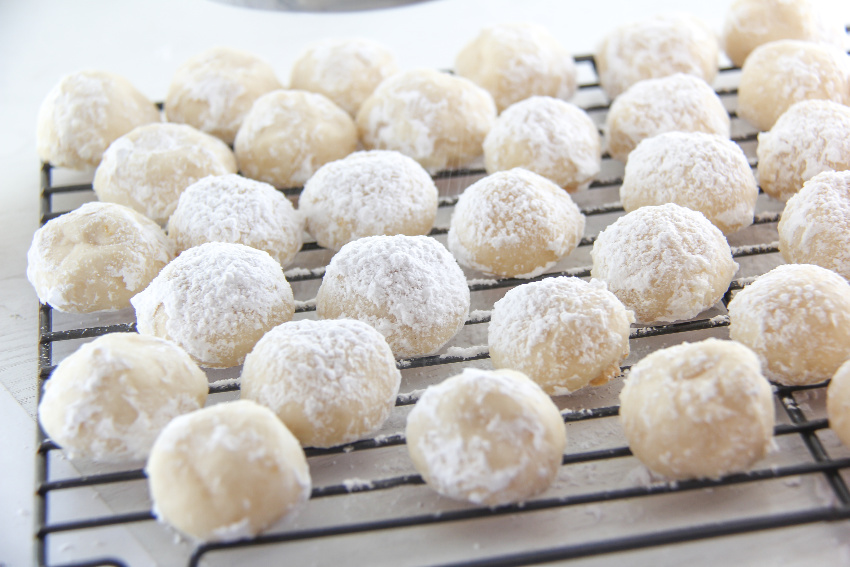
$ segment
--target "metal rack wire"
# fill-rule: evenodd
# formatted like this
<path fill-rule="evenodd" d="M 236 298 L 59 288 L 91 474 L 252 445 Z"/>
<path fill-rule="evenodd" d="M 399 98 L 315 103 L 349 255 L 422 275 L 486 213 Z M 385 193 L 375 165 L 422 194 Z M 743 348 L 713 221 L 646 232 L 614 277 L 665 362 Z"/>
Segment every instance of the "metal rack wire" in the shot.
<path fill-rule="evenodd" d="M 850 458 L 833 455 L 821 437 L 828 429 L 826 418 L 810 415 L 798 405 L 798 396 L 810 392 L 822 394 L 825 384 L 795 387 L 774 385 L 775 399 L 786 415 L 775 428 L 776 439 L 799 439 L 809 457 L 767 466 L 759 465 L 753 471 L 718 478 L 680 482 L 648 481 L 554 495 L 550 492 L 523 504 L 489 508 L 445 503 L 430 492 L 421 492 L 421 498 L 430 500 L 431 511 L 408 510 L 382 518 L 327 523 L 311 527 L 279 528 L 249 540 L 196 545 L 185 561 L 194 566 L 222 552 L 280 546 L 284 558 L 286 545 L 363 534 L 386 534 L 404 529 L 440 526 L 466 526 L 502 517 L 520 520 L 545 511 L 563 511 L 590 505 L 633 502 L 669 495 L 704 492 L 723 487 L 742 487 L 777 479 L 820 476 L 832 491 L 826 501 L 797 509 L 738 515 L 718 521 L 698 520 L 686 525 L 654 527 L 651 522 L 638 532 L 599 537 L 591 541 L 526 545 L 523 549 L 489 554 L 475 552 L 446 560 L 422 558 L 421 564 L 514 566 L 565 560 L 821 522 L 834 522 L 850 520 L 850 493 L 841 472 L 850 470 Z M 65 491 L 83 487 L 98 488 L 145 479 L 143 469 L 84 474 L 66 478 L 53 478 L 49 457 L 58 447 L 42 435 L 37 457 L 36 548 L 39 565 L 52 565 L 48 551 L 50 537 L 79 531 L 149 522 L 155 518 L 149 509 L 61 521 L 50 521 L 51 499 Z M 38 375 L 39 394 L 54 367 L 53 345 L 66 341 L 96 337 L 111 332 L 135 331 L 134 323 L 55 330 L 51 307 L 39 306 Z M 364 481 L 323 484 L 314 488 L 311 501 L 354 499 L 360 495 L 412 489 L 424 483 L 420 475 L 407 473 L 372 477 Z M 717 316 L 663 325 L 632 328 L 631 341 L 668 336 L 680 342 L 695 332 L 724 329 L 730 322 L 722 310 Z M 376 463 L 381 461 L 381 450 L 404 445 L 403 433 L 393 432 L 332 449 L 308 449 L 306 453 L 311 463 L 323 457 L 374 454 Z M 436 366 L 446 375 L 455 373 L 464 365 L 489 358 L 485 348 L 403 360 L 398 363 L 403 373 Z M 91 192 L 90 184 L 55 186 L 51 167 L 45 163 L 41 172 L 41 224 L 63 213 L 54 210 L 55 195 Z M 619 442 L 616 446 L 568 453 L 563 458 L 563 470 L 600 463 L 615 463 L 632 457 L 628 447 Z M 607 418 L 617 417 L 618 406 L 586 404 L 592 407 L 562 411 L 565 424 L 594 427 Z M 776 254 L 776 244 L 773 240 L 732 247 L 735 258 Z M 458 183 L 458 190 L 484 174 L 482 169 L 443 171 L 434 178 Z M 515 286 L 530 280 L 470 280 L 471 292 L 492 292 Z M 595 203 L 581 207 L 588 217 L 616 216 L 623 211 L 619 203 Z M 320 266 L 287 275 L 291 283 L 319 281 L 325 269 Z M 533 279 L 557 276 L 590 277 L 590 266 L 574 266 Z M 125 560 L 111 557 L 90 559 L 65 566 L 126 565 Z M 211 383 L 210 394 L 222 394 L 238 390 L 237 382 Z M 733 281 L 722 301 L 723 308 L 749 280 L 743 278 Z M 398 395 L 397 411 L 417 402 L 419 390 Z M 756 225 L 775 225 L 780 214 L 767 211 L 756 215 Z M 473 313 L 466 326 L 484 326 L 490 321 L 485 310 Z M 589 191 L 618 188 L 620 179 L 593 182 Z M 607 110 L 607 104 L 589 104 L 585 110 L 602 118 Z M 448 209 L 456 203 L 456 194 L 441 197 L 440 206 Z M 734 138 L 743 145 L 756 141 L 752 132 Z M 297 312 L 307 314 L 316 308 L 308 301 L 300 303 Z M 582 91 L 599 91 L 597 82 L 580 85 Z M 735 97 L 735 88 L 719 90 L 721 97 Z M 578 63 L 592 66 L 592 56 L 577 57 Z M 584 237 L 579 247 L 591 246 L 595 237 Z M 735 68 L 724 68 L 720 74 L 735 74 Z M 313 244 L 299 254 L 320 250 Z M 432 233 L 436 238 L 447 231 L 436 228 Z M 284 190 L 289 196 L 297 194 L 297 188 Z M 561 405 L 570 405 L 570 399 L 561 399 Z"/>

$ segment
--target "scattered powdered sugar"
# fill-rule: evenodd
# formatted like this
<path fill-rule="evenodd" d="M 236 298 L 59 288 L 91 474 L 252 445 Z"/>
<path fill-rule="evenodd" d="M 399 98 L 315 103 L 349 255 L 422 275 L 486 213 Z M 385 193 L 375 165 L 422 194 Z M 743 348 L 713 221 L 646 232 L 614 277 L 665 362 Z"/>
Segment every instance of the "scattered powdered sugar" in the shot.
<path fill-rule="evenodd" d="M 477 346 L 463 347 L 449 347 L 444 354 L 440 355 L 441 358 L 453 358 L 470 359 L 481 355 L 487 353 L 489 348 L 488 345 L 475 345 Z"/>
<path fill-rule="evenodd" d="M 343 480 L 342 484 L 348 492 L 356 492 L 364 490 L 369 490 L 374 486 L 372 481 L 367 479 L 353 478 Z"/>

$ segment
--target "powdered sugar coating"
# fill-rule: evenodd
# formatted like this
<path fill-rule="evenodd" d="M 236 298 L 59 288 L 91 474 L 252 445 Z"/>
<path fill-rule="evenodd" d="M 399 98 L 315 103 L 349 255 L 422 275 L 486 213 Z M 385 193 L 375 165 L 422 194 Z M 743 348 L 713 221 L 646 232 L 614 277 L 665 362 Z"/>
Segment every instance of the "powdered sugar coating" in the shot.
<path fill-rule="evenodd" d="M 791 264 L 780 266 L 761 276 L 737 294 L 729 304 L 730 337 L 746 345 L 755 351 L 761 360 L 764 373 L 770 380 L 789 385 L 813 384 L 829 379 L 846 359 L 850 357 L 850 283 L 831 270 L 808 264 Z"/>
<path fill-rule="evenodd" d="M 824 171 L 839 171 L 850 170 L 850 108 L 834 101 L 810 100 L 794 104 L 783 114 L 769 132 L 759 133 L 757 146 L 758 168 L 757 172 L 759 184 L 765 192 L 775 198 L 786 201 L 799 190 L 807 180 Z"/>
<path fill-rule="evenodd" d="M 302 246 L 303 219 L 286 197 L 269 184 L 248 179 L 234 174 L 214 177 L 206 177 L 189 186 L 180 197 L 178 205 L 168 223 L 168 233 L 180 251 L 209 242 L 228 242 L 242 244 L 267 252 L 283 266 L 288 265 Z"/>
<path fill-rule="evenodd" d="M 718 69 L 718 41 L 711 29 L 703 22 L 690 14 L 680 13 L 668 13 L 654 16 L 650 18 L 621 26 L 611 31 L 604 39 L 596 51 L 595 60 L 601 85 L 610 99 L 614 99 L 634 84 L 645 79 L 664 77 L 676 73 L 684 73 L 698 77 L 709 83 L 713 81 Z"/>
<path fill-rule="evenodd" d="M 430 171 L 463 165 L 481 154 L 481 145 L 496 118 L 496 107 L 490 94 L 467 79 L 429 69 L 415 69 L 398 73 L 386 79 L 362 105 L 356 119 L 361 141 L 366 149 L 386 149 L 398 151 L 414 159 Z"/>
<path fill-rule="evenodd" d="M 317 314 L 324 319 L 352 318 L 368 323 L 385 337 L 396 358 L 410 357 L 433 353 L 450 340 L 463 326 L 469 311 L 470 293 L 463 273 L 455 260 L 442 244 L 427 236 L 368 236 L 347 244 L 331 259 L 317 294 Z"/>
<path fill-rule="evenodd" d="M 770 130 L 780 117 L 794 104 L 806 100 L 829 100 L 843 104 L 850 102 L 850 56 L 837 47 L 796 40 L 779 40 L 760 46 L 752 52 L 743 65 L 738 90 L 738 115 L 763 131 Z"/>
<path fill-rule="evenodd" d="M 726 235 L 730 234 L 752 224 L 758 191 L 756 181 L 746 156 L 738 144 L 719 136 L 697 132 L 688 133 L 671 132 L 645 139 L 630 153 L 619 195 L 627 213 L 643 206 L 675 203 L 701 212 Z"/>
<path fill-rule="evenodd" d="M 199 365 L 207 367 L 228 367 L 241 364 L 245 356 L 268 330 L 292 318 L 294 311 L 293 294 L 279 263 L 265 252 L 240 244 L 213 242 L 188 249 L 167 265 L 142 293 L 133 298 L 132 303 L 136 311 L 137 327 L 140 333 L 158 336 L 172 341 L 183 347 Z"/>
<path fill-rule="evenodd" d="M 830 428 L 839 438 L 845 446 L 850 446 L 850 360 L 841 365 L 833 376 L 827 390 L 826 409 Z"/>
<path fill-rule="evenodd" d="M 783 211 L 777 227 L 779 235 L 779 249 L 786 262 L 817 265 L 832 270 L 850 281 L 850 171 L 836 172 L 822 172 L 806 182 L 801 190 L 789 199 Z"/>
<path fill-rule="evenodd" d="M 115 333 L 102 336 L 84 345 L 59 364 L 45 383 L 44 393 L 39 405 L 39 422 L 50 438 L 61 446 L 68 458 L 88 458 L 115 462 L 145 459 L 159 433 L 174 417 L 203 407 L 208 393 L 207 377 L 181 348 L 165 340 L 133 333 Z"/>
<path fill-rule="evenodd" d="M 227 47 L 214 47 L 192 57 L 179 66 L 172 79 L 166 98 L 165 110 L 169 121 L 188 124 L 202 131 L 217 137 L 231 146 L 234 142 L 235 136 L 245 117 L 256 100 L 262 95 L 283 88 L 273 70 L 267 63 L 250 53 Z"/>
<path fill-rule="evenodd" d="M 484 27 L 475 38 L 461 49 L 455 60 L 455 73 L 467 78 L 487 90 L 493 97 L 499 113 L 513 104 L 534 95 L 544 95 L 566 100 L 572 97 L 576 89 L 576 68 L 572 56 L 544 26 L 528 22 L 509 22 Z"/>
<path fill-rule="evenodd" d="M 520 371 L 527 375 L 551 395 L 567 394 L 588 385 L 603 385 L 621 372 L 619 366 L 629 353 L 629 332 L 634 316 L 607 288 L 604 282 L 594 279 L 589 283 L 577 278 L 557 277 L 521 285 L 511 290 L 501 299 L 495 303 L 488 329 L 490 355 L 494 368 L 508 368 Z"/>
<path fill-rule="evenodd" d="M 113 142 L 106 151 L 95 173 L 93 188 L 100 200 L 118 203 L 132 208 L 163 225 L 176 207 L 178 198 L 184 189 L 199 179 L 211 175 L 221 175 L 237 172 L 236 161 L 230 149 L 220 140 L 185 125 L 162 123 L 155 123 L 136 128 Z"/>
<path fill-rule="evenodd" d="M 705 81 L 693 76 L 678 73 L 662 78 L 644 80 L 635 84 L 613 102 L 606 118 L 607 143 L 610 154 L 615 158 L 625 162 L 629 154 L 643 139 L 670 131 L 691 132 L 703 132 L 730 138 L 730 119 L 719 97 Z"/>
<path fill-rule="evenodd" d="M 367 324 L 356 320 L 342 319 L 338 320 L 302 320 L 282 324 L 268 332 L 247 356 L 241 377 L 241 398 L 253 400 L 272 409 L 304 446 L 329 447 L 355 441 L 379 429 L 394 407 L 401 379 L 392 351 L 383 336 Z"/>
<path fill-rule="evenodd" d="M 726 474 L 745 471 L 766 454 L 772 442 L 775 417 L 771 387 L 762 374 L 758 358 L 750 349 L 736 342 L 711 338 L 697 343 L 685 343 L 654 352 L 634 365 L 627 376 L 620 397 L 620 419 L 631 450 L 646 466 L 655 472 L 674 479 L 716 478 Z"/>
<path fill-rule="evenodd" d="M 343 159 L 325 164 L 308 180 L 299 199 L 299 209 L 305 218 L 307 229 L 321 246 L 337 250 L 348 242 L 367 236 L 400 234 L 413 235 L 428 234 L 433 226 L 438 206 L 438 190 L 428 173 L 414 160 L 398 152 L 375 150 L 364 152 L 356 152 Z"/>
<path fill-rule="evenodd" d="M 174 256 L 174 246 L 157 224 L 129 208 L 112 203 L 90 202 L 73 211 L 51 220 L 35 232 L 27 257 L 27 278 L 35 289 L 40 301 L 60 311 L 83 313 L 121 309 L 129 306 L 131 297 L 142 290 Z"/>
<path fill-rule="evenodd" d="M 533 96 L 510 106 L 497 119 L 484 141 L 483 147 L 486 168 L 489 173 L 521 167 L 543 176 L 561 186 L 569 192 L 574 192 L 584 187 L 599 173 L 601 164 L 601 140 L 596 126 L 587 114 L 576 105 L 546 96 Z"/>
<path fill-rule="evenodd" d="M 642 207 L 621 217 L 599 234 L 591 252 L 593 264 L 591 275 L 606 282 L 610 291 L 619 298 L 627 308 L 632 309 L 638 322 L 673 321 L 692 318 L 716 303 L 726 291 L 738 266 L 733 260 L 730 247 L 720 230 L 709 222 L 702 213 L 674 204 Z"/>
<path fill-rule="evenodd" d="M 37 121 L 36 144 L 39 157 L 55 166 L 83 170 L 96 167 L 100 161 L 103 153 L 114 140 L 141 125 L 161 120 L 159 110 L 125 78 L 109 72 L 93 70 L 84 70 L 63 77 L 48 94 L 39 109 Z"/>
<path fill-rule="evenodd" d="M 525 500 L 545 490 L 554 479 L 560 466 L 566 443 L 566 433 L 562 418 L 553 402 L 536 384 L 521 373 L 509 370 L 490 371 L 466 368 L 463 372 L 427 389 L 408 416 L 406 432 L 408 450 L 414 465 L 431 488 L 447 497 L 492 506 Z"/>

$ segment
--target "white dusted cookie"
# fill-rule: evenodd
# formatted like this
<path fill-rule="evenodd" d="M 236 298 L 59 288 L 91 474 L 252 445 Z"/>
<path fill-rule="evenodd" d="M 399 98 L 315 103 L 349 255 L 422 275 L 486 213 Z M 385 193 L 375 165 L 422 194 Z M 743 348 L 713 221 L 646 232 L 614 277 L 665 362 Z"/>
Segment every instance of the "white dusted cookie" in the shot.
<path fill-rule="evenodd" d="M 771 386 L 762 374 L 758 357 L 748 348 L 736 342 L 710 338 L 696 343 L 684 343 L 651 353 L 630 369 L 620 396 L 620 420 L 631 450 L 638 459 L 652 471 L 672 479 L 715 478 L 731 473 L 747 471 L 766 454 L 772 442 L 775 414 Z"/>
<path fill-rule="evenodd" d="M 203 541 L 231 541 L 255 536 L 283 517 L 296 513 L 310 497 L 311 481 L 308 465 L 303 451 L 297 440 L 271 411 L 251 401 L 239 400 L 219 404 L 184 415 L 171 421 L 156 440 L 145 470 L 156 517 L 195 539 Z"/>
<path fill-rule="evenodd" d="M 293 294 L 280 265 L 268 253 L 240 244 L 213 242 L 188 249 L 167 265 L 142 293 L 133 298 L 138 331 L 170 340 L 181 346 L 201 366 L 214 368 L 235 366 L 242 363 L 245 356 L 268 330 L 292 318 L 295 308 Z"/>
<path fill-rule="evenodd" d="M 183 191 L 194 182 L 209 175 L 221 175 L 237 172 L 236 161 L 231 150 L 220 140 L 186 125 L 163 123 L 155 123 L 139 127 L 115 140 L 106 151 L 95 173 L 93 188 L 99 200 L 128 206 L 161 224 L 165 223 L 177 205 L 177 201 Z"/>
<path fill-rule="evenodd" d="M 585 219 L 567 192 L 545 178 L 521 168 L 492 174 L 467 187 L 461 195 L 454 210 L 448 235 L 448 247 L 461 265 L 487 273 L 505 277 L 529 278 L 541 274 L 575 249 L 584 233 Z"/>
<path fill-rule="evenodd" d="M 342 159 L 325 164 L 307 181 L 299 198 L 299 210 L 305 219 L 307 229 L 322 247 L 337 250 L 350 241 L 367 236 L 403 234 L 410 235 L 428 234 L 433 226 L 438 206 L 438 190 L 430 175 L 413 159 L 395 151 L 373 150 L 353 153 Z"/>
<path fill-rule="evenodd" d="M 379 429 L 389 416 L 395 404 L 401 378 L 391 349 L 382 335 L 366 323 L 349 319 L 334 320 L 303 320 L 284 323 L 268 332 L 247 356 L 241 376 L 241 396 L 271 408 L 304 446 L 329 447 L 355 441 Z"/>
<path fill-rule="evenodd" d="M 167 229 L 179 252 L 207 242 L 228 242 L 242 244 L 267 252 L 284 267 L 290 263 L 302 246 L 303 219 L 285 196 L 269 184 L 249 179 L 233 174 L 202 178 L 188 187 L 180 197 L 177 207 L 169 219 Z"/>
<path fill-rule="evenodd" d="M 523 372 L 551 395 L 567 394 L 588 385 L 603 385 L 620 373 L 620 365 L 629 353 L 630 323 L 634 322 L 634 316 L 600 280 L 585 281 L 570 277 L 556 277 L 521 285 L 512 289 L 494 305 L 488 330 L 488 340 L 490 355 L 494 368 L 506 368 Z"/>
<path fill-rule="evenodd" d="M 103 153 L 114 140 L 141 125 L 161 121 L 159 110 L 125 78 L 105 71 L 85 70 L 65 76 L 48 94 L 40 106 L 37 120 L 36 143 L 39 158 L 55 166 L 83 170 L 96 167 L 100 161 Z"/>
<path fill-rule="evenodd" d="M 466 368 L 463 372 L 427 389 L 409 414 L 406 429 L 407 448 L 414 465 L 431 488 L 450 498 L 491 506 L 524 501 L 546 490 L 557 475 L 566 445 L 566 432 L 563 420 L 556 406 L 540 387 L 520 372 L 509 370 L 490 371 Z"/>
<path fill-rule="evenodd" d="M 841 365 L 832 377 L 827 392 L 826 408 L 830 427 L 845 446 L 850 446 L 850 360 Z"/>
<path fill-rule="evenodd" d="M 90 458 L 100 461 L 115 462 L 145 459 L 160 431 L 175 417 L 203 407 L 207 397 L 208 385 L 206 376 L 182 349 L 166 340 L 134 333 L 115 333 L 102 336 L 82 346 L 58 365 L 46 382 L 38 410 L 40 424 L 48 436 L 71 458 Z"/>
<path fill-rule="evenodd" d="M 761 360 L 764 374 L 768 379 L 787 385 L 800 385 L 817 383 L 831 378 L 840 365 L 850 357 L 850 283 L 831 270 L 808 264 L 779 265 L 738 292 L 728 306 L 730 322 L 730 337 L 753 349 Z"/>
<path fill-rule="evenodd" d="M 123 309 L 130 306 L 130 298 L 142 290 L 174 256 L 174 246 L 157 224 L 132 209 L 112 203 L 91 202 L 49 221 L 35 232 L 27 257 L 27 278 L 35 289 L 40 301 L 60 311 L 82 313 Z"/>
<path fill-rule="evenodd" d="M 470 294 L 464 274 L 451 254 L 441 243 L 427 236 L 394 235 L 366 237 L 347 243 L 335 254 L 327 268 L 317 295 L 317 314 L 322 319 L 353 318 L 367 323 L 384 335 L 396 358 L 402 358 L 431 354 L 448 342 L 464 325 L 469 312 Z"/>

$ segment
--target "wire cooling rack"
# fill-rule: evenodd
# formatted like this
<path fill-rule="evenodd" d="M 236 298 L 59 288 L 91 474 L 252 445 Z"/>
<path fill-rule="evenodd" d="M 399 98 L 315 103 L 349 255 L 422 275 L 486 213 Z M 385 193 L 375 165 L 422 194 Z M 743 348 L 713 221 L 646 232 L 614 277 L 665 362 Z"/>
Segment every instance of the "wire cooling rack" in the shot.
<path fill-rule="evenodd" d="M 825 384 L 795 387 L 774 385 L 776 407 L 775 450 L 752 471 L 712 480 L 669 482 L 652 476 L 633 458 L 617 423 L 620 377 L 603 386 L 556 398 L 568 430 L 568 447 L 559 476 L 549 492 L 522 504 L 487 508 L 449 501 L 428 490 L 407 459 L 403 432 L 405 416 L 424 388 L 470 366 L 489 367 L 485 333 L 492 304 L 509 289 L 528 280 L 491 280 L 467 272 L 474 308 L 464 329 L 440 354 L 398 361 L 404 379 L 393 415 L 378 435 L 339 448 L 306 450 L 314 482 L 311 501 L 298 517 L 250 540 L 195 545 L 154 521 L 141 464 L 118 470 L 91 463 L 67 463 L 56 446 L 42 435 L 37 456 L 36 554 L 40 565 L 58 565 L 51 558 L 68 549 L 79 535 L 125 527 L 159 564 L 264 565 L 271 561 L 293 564 L 491 565 L 506 566 L 546 563 L 707 540 L 728 543 L 728 537 L 822 522 L 845 527 L 850 516 L 850 493 L 847 488 L 850 454 L 829 430 L 823 407 Z M 720 304 L 693 320 L 631 329 L 631 354 L 622 370 L 657 348 L 713 336 L 728 338 L 726 306 L 734 294 L 756 276 L 782 262 L 777 253 L 776 226 L 781 205 L 760 194 L 755 225 L 730 238 L 734 256 L 742 267 Z M 102 317 L 63 315 L 42 304 L 39 308 L 38 392 L 57 362 L 85 340 L 111 332 L 135 330 L 131 312 Z M 623 166 L 604 155 L 602 179 L 574 197 L 588 219 L 587 234 L 596 234 L 624 212 L 617 198 Z M 299 300 L 296 317 L 315 317 L 315 293 L 331 254 L 312 243 L 305 245 L 287 275 Z M 90 184 L 56 185 L 51 165 L 42 166 L 41 224 L 66 211 L 56 202 L 72 194 L 83 200 L 93 198 Z M 482 169 L 462 169 L 435 174 L 441 195 L 437 226 L 447 227 L 451 210 L 463 188 L 485 175 Z M 596 237 L 587 235 L 569 258 L 538 279 L 562 275 L 589 278 L 589 249 Z M 94 490 L 110 513 L 92 515 L 75 510 L 54 514 L 67 494 L 80 489 Z M 599 125 L 609 109 L 596 81 L 582 84 L 577 99 Z M 238 396 L 238 369 L 210 375 L 212 404 Z M 754 163 L 756 134 L 731 111 L 734 137 Z M 725 68 L 720 71 L 718 94 L 730 110 L 735 105 L 737 69 Z M 95 550 L 64 566 L 127 565 L 127 559 L 99 556 Z M 582 56 L 576 61 L 592 75 L 592 56 Z M 444 239 L 447 228 L 435 228 L 431 236 Z M 294 199 L 298 189 L 283 191 Z"/>

